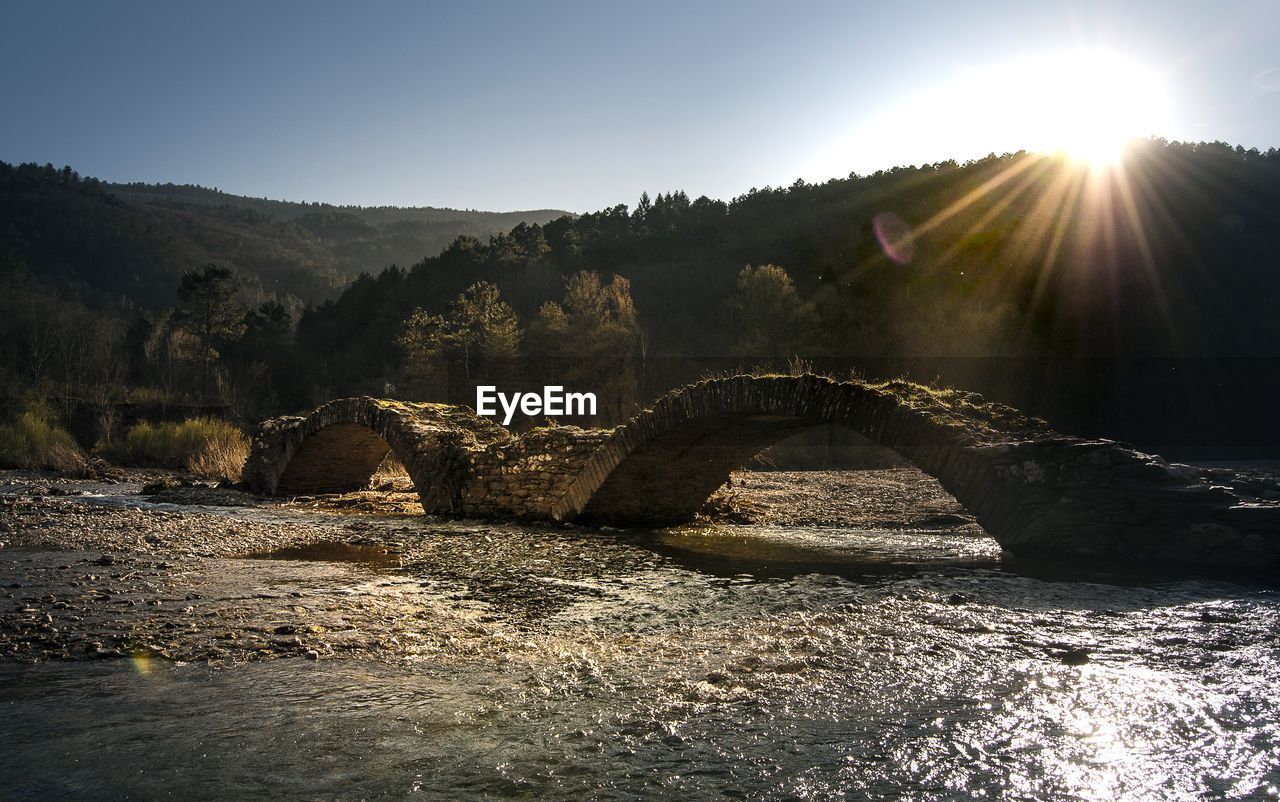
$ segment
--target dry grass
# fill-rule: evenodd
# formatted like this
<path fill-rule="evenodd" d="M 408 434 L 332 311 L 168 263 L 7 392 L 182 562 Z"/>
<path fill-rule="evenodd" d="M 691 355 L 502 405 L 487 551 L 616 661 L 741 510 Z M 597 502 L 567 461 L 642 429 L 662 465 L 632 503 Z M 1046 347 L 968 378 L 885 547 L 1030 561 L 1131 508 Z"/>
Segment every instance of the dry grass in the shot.
<path fill-rule="evenodd" d="M 249 440 L 237 430 L 236 437 L 223 437 L 212 439 L 206 442 L 204 448 L 187 460 L 187 469 L 196 475 L 235 482 L 241 479 L 242 471 L 250 450 Z"/>
<path fill-rule="evenodd" d="M 67 431 L 56 424 L 53 414 L 46 407 L 35 405 L 20 414 L 12 424 L 0 425 L 0 465 L 11 468 L 48 469 L 66 472 L 82 472 L 87 465 L 85 456 Z"/>
<path fill-rule="evenodd" d="M 136 387 L 127 391 L 125 400 L 132 404 L 151 405 L 158 406 L 179 401 L 173 394 L 154 387 Z"/>
<path fill-rule="evenodd" d="M 250 447 L 248 438 L 236 427 L 225 421 L 206 418 L 194 418 L 179 423 L 169 422 L 155 423 L 141 422 L 132 427 L 122 439 L 104 449 L 105 455 L 121 464 L 153 466 L 184 469 L 204 477 L 238 481 Z"/>
<path fill-rule="evenodd" d="M 745 375 L 757 378 L 770 378 L 797 377 L 807 375 L 813 375 L 840 381 L 837 377 L 829 373 L 815 370 L 811 361 L 793 355 L 783 363 L 778 361 L 768 361 L 746 365 L 733 369 L 716 369 L 704 371 L 699 377 L 699 381 L 727 379 Z"/>
<path fill-rule="evenodd" d="M 392 453 L 388 453 L 370 479 L 369 487 L 380 490 L 388 491 L 395 490 L 412 490 L 412 481 L 405 467 Z"/>

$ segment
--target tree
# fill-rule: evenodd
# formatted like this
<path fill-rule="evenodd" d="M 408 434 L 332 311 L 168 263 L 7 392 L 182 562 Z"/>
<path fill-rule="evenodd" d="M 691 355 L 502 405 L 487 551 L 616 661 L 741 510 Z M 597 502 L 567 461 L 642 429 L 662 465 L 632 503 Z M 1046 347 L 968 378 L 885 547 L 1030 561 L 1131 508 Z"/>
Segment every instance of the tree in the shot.
<path fill-rule="evenodd" d="M 572 343 L 569 318 L 561 304 L 553 301 L 547 301 L 539 309 L 528 329 L 525 340 L 526 349 L 528 353 L 537 357 L 555 359 L 567 356 L 566 350 Z"/>
<path fill-rule="evenodd" d="M 430 314 L 418 307 L 406 322 L 396 343 L 403 352 L 402 376 L 404 384 L 403 393 L 415 399 L 437 399 L 448 398 L 447 367 L 445 360 L 448 338 L 447 334 L 448 324 L 443 316 Z"/>
<path fill-rule="evenodd" d="M 245 308 L 238 298 L 239 283 L 230 269 L 209 263 L 201 271 L 190 271 L 184 274 L 177 291 L 178 302 L 172 317 L 173 323 L 193 335 L 198 340 L 201 369 L 201 397 L 207 397 L 212 366 L 219 356 L 216 346 L 222 342 L 236 341 L 245 331 Z"/>
<path fill-rule="evenodd" d="M 453 345 L 462 358 L 464 376 L 468 382 L 485 375 L 494 380 L 518 357 L 521 333 L 517 316 L 512 307 L 500 299 L 499 287 L 491 282 L 483 281 L 471 285 L 448 308 L 446 319 Z"/>
<path fill-rule="evenodd" d="M 405 354 L 403 374 L 415 396 L 430 398 L 450 398 L 448 378 L 452 372 L 460 373 L 469 393 L 472 386 L 481 383 L 497 383 L 511 378 L 514 365 L 519 355 L 522 334 L 517 315 L 510 305 L 501 300 L 498 287 L 490 282 L 476 282 L 449 304 L 444 315 L 433 315 L 419 308 L 407 320 L 397 342 Z M 455 392 L 454 400 L 465 400 Z"/>
<path fill-rule="evenodd" d="M 547 242 L 541 226 L 535 224 L 531 225 L 521 222 L 507 234 L 499 234 L 491 237 L 488 249 L 488 261 L 496 266 L 505 267 L 533 264 L 545 258 L 551 250 Z"/>
<path fill-rule="evenodd" d="M 636 369 L 641 333 L 628 279 L 615 275 L 607 285 L 596 272 L 583 271 L 567 277 L 563 301 L 544 303 L 529 328 L 527 351 L 533 357 L 547 364 L 572 390 L 597 392 L 603 414 L 612 421 L 621 421 L 634 407 L 638 383 Z"/>
<path fill-rule="evenodd" d="M 770 264 L 757 267 L 747 266 L 739 273 L 735 292 L 730 302 L 734 314 L 736 334 L 732 347 L 733 355 L 768 361 L 802 355 L 811 347 L 816 320 L 812 306 L 800 298 L 790 277 L 784 269 Z"/>
<path fill-rule="evenodd" d="M 166 404 L 177 395 L 181 385 L 185 384 L 184 378 L 190 362 L 198 360 L 199 346 L 195 337 L 186 330 L 172 325 L 171 315 L 156 322 L 144 346 L 144 357 L 151 376 L 162 392 L 162 397 Z"/>
<path fill-rule="evenodd" d="M 227 374 L 222 378 L 233 390 L 228 400 L 235 404 L 236 413 L 243 419 L 251 420 L 263 417 L 282 406 L 290 407 L 305 401 L 302 385 L 306 383 L 299 369 L 294 346 L 294 317 L 282 302 L 271 300 L 244 315 L 244 332 L 238 340 L 225 348 L 221 357 Z"/>

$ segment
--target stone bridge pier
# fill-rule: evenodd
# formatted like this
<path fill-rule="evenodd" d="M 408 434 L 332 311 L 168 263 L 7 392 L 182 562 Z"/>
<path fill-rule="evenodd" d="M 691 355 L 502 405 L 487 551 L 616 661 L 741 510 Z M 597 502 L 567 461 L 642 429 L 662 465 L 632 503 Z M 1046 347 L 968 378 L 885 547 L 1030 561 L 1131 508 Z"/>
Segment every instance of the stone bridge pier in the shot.
<path fill-rule="evenodd" d="M 428 514 L 635 526 L 663 525 L 690 520 L 729 475 L 766 447 L 811 426 L 837 423 L 895 451 L 938 480 L 1006 550 L 1019 555 L 1061 555 L 1270 570 L 1280 562 L 1280 506 L 1213 483 L 1200 470 L 1173 464 L 1112 441 L 1083 439 L 1056 433 L 1045 423 L 971 393 L 926 388 L 904 382 L 874 384 L 809 376 L 714 378 L 673 391 L 623 425 L 611 430 L 548 426 L 517 436 L 462 407 L 360 398 L 333 401 L 307 415 L 266 421 L 257 433 L 244 474 L 245 485 L 258 493 L 287 495 L 341 492 L 364 486 L 389 452 L 405 465 Z"/>

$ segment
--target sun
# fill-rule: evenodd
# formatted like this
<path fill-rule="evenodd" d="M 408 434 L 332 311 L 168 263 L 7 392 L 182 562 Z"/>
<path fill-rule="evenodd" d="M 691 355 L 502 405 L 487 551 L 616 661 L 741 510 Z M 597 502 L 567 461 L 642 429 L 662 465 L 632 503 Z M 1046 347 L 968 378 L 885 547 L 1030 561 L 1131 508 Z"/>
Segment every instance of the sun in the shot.
<path fill-rule="evenodd" d="M 1094 51 L 1076 52 L 1015 62 L 1008 77 L 1022 99 L 1020 110 L 1013 113 L 1020 119 L 1009 121 L 1014 127 L 1022 128 L 1028 150 L 1063 154 L 1070 159 L 1096 169 L 1112 167 L 1122 159 L 1127 144 L 1135 139 L 1158 134 L 1167 127 L 1168 115 L 1167 93 L 1157 72 L 1116 54 Z"/>
<path fill-rule="evenodd" d="M 1160 73 L 1123 54 L 1103 50 L 1081 49 L 1021 56 L 995 64 L 951 71 L 932 84 L 898 98 L 874 115 L 842 132 L 814 157 L 810 173 L 872 172 L 897 165 L 928 163 L 952 159 L 963 161 L 991 154 L 1022 151 L 1056 154 L 1095 170 L 1109 169 L 1120 161 L 1130 140 L 1171 134 L 1170 98 Z"/>

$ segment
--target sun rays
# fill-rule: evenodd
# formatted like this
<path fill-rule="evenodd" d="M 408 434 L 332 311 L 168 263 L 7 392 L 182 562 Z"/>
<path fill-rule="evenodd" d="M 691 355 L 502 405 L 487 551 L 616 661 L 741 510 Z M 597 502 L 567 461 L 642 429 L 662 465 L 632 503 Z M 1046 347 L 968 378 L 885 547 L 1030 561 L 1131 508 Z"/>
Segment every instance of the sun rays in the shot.
<path fill-rule="evenodd" d="M 1165 201 L 1154 192 L 1150 172 L 1168 169 L 1145 139 L 1172 130 L 1172 102 L 1161 73 L 1126 55 L 1102 49 L 1081 49 L 1021 56 L 1006 62 L 957 72 L 859 127 L 819 160 L 829 168 L 838 163 L 910 163 L 915 153 L 936 153 L 941 170 L 943 160 L 964 161 L 989 153 L 1015 153 L 997 160 L 979 183 L 970 183 L 922 219 L 906 220 L 887 245 L 878 222 L 875 233 L 886 256 L 902 265 L 904 252 L 913 251 L 918 263 L 939 267 L 972 262 L 974 247 L 998 247 L 992 265 L 975 265 L 964 281 L 981 282 L 990 293 L 977 300 L 1018 304 L 1028 318 L 1051 304 L 1061 310 L 1074 303 L 1081 309 L 1108 310 L 1106 319 L 1114 322 L 1130 311 L 1118 307 L 1138 303 L 1158 320 L 1159 334 L 1174 348 L 1179 336 L 1153 241 L 1177 242 L 1180 235 L 1165 211 Z M 877 209 L 877 221 L 890 218 L 901 209 Z M 875 268 L 869 261 L 855 266 L 856 275 Z"/>
<path fill-rule="evenodd" d="M 1062 307 L 1077 302 L 1107 311 L 1110 321 L 1140 312 L 1160 322 L 1159 338 L 1171 348 L 1177 348 L 1181 335 L 1174 319 L 1173 305 L 1162 277 L 1160 258 L 1154 243 L 1171 234 L 1177 240 L 1176 226 L 1160 196 L 1154 192 L 1156 173 L 1177 168 L 1158 158 L 1159 147 L 1151 143 L 1135 143 L 1129 157 L 1102 168 L 1061 151 L 1052 154 L 1021 153 L 995 160 L 992 174 L 922 220 L 909 221 L 910 233 L 897 235 L 898 242 L 908 241 L 919 257 L 913 269 L 959 270 L 980 266 L 988 302 L 1018 302 L 1027 321 L 1050 303 Z M 975 266 L 965 248 L 994 231 L 999 234 L 999 248 L 989 259 Z M 1138 301 L 1145 309 L 1119 308 Z M 864 263 L 857 271 L 874 269 L 874 264 Z"/>

